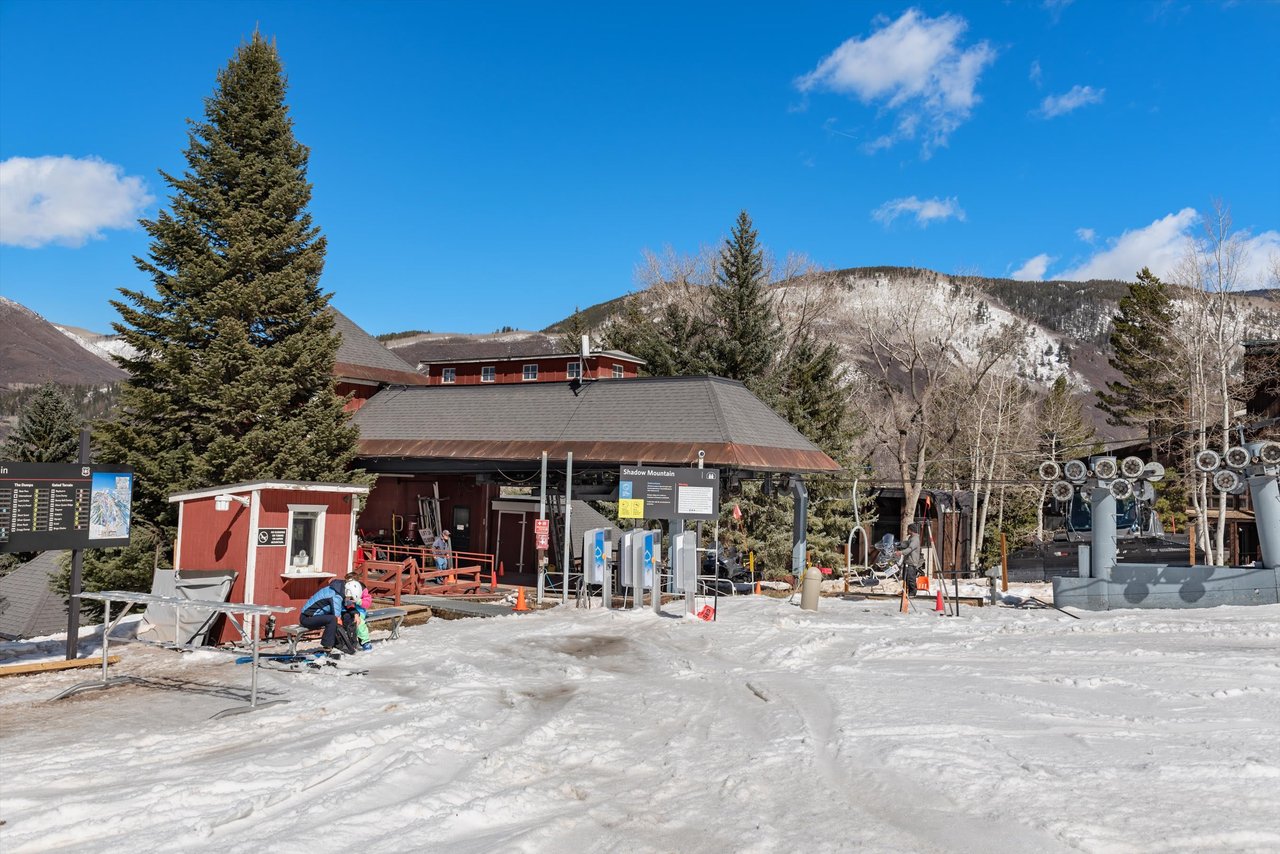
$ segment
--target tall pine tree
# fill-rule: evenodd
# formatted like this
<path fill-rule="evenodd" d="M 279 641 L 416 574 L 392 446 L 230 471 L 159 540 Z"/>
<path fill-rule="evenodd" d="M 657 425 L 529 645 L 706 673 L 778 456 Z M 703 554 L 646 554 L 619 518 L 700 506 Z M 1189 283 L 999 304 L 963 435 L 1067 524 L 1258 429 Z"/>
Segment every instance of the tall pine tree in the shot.
<path fill-rule="evenodd" d="M 1109 423 L 1121 426 L 1144 426 L 1152 440 L 1176 427 L 1183 418 L 1184 397 L 1178 378 L 1177 360 L 1170 333 L 1177 318 L 1167 286 L 1145 266 L 1119 303 L 1119 313 L 1114 321 L 1110 341 L 1112 352 L 1108 360 L 1110 365 L 1121 373 L 1123 379 L 1107 383 L 1107 389 L 1098 391 L 1099 408 L 1108 414 Z"/>
<path fill-rule="evenodd" d="M 772 370 L 782 337 L 781 325 L 766 291 L 767 284 L 763 253 L 750 217 L 744 209 L 739 215 L 729 237 L 722 248 L 716 270 L 716 281 L 711 290 L 709 304 L 710 311 L 707 350 L 711 369 L 716 375 L 741 381 L 758 391 Z"/>
<path fill-rule="evenodd" d="M 40 388 L 22 409 L 17 426 L 0 448 L 0 459 L 22 462 L 51 463 L 74 462 L 77 457 L 82 420 L 63 391 L 55 384 L 46 384 Z"/>
<path fill-rule="evenodd" d="M 184 175 L 161 174 L 172 190 L 169 209 L 142 223 L 151 238 L 149 259 L 134 259 L 150 278 L 155 294 L 122 289 L 124 300 L 112 302 L 122 318 L 114 327 L 137 354 L 118 360 L 131 376 L 122 389 L 119 418 L 101 425 L 99 458 L 135 468 L 135 517 L 143 523 L 144 539 L 122 556 L 104 556 L 86 571 L 86 587 L 109 575 L 115 582 L 145 587 L 150 578 L 152 542 L 165 552 L 171 542 L 177 518 L 166 497 L 174 491 L 259 479 L 351 481 L 356 435 L 334 390 L 333 367 L 339 342 L 320 282 L 326 243 L 307 210 L 312 191 L 307 179 L 308 149 L 296 141 L 285 100 L 286 84 L 276 47 L 256 33 L 219 74 L 213 95 L 206 100 L 204 120 L 191 122 Z"/>

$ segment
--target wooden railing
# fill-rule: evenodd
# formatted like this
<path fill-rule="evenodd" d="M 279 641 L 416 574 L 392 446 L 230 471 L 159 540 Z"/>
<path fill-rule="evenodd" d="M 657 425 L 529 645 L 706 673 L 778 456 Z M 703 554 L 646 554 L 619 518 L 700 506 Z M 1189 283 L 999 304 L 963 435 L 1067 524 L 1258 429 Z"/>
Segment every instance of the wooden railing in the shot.
<path fill-rule="evenodd" d="M 487 577 L 489 592 L 496 590 L 499 572 L 493 554 L 456 551 L 440 552 L 425 546 L 375 544 L 362 541 L 357 544 L 354 563 L 373 595 L 383 595 L 393 599 L 398 606 L 402 595 L 463 595 L 481 593 Z M 438 554 L 446 558 L 446 567 L 440 570 L 435 563 Z"/>

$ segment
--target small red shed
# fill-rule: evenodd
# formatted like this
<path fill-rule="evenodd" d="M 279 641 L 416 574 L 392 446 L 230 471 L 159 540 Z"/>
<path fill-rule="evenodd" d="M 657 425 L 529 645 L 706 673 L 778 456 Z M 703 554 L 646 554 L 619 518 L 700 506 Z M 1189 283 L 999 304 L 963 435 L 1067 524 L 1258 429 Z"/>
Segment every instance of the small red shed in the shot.
<path fill-rule="evenodd" d="M 172 495 L 168 501 L 179 504 L 178 533 L 174 548 L 174 568 L 179 571 L 234 570 L 237 574 L 228 599 L 233 602 L 300 607 L 312 594 L 335 578 L 343 578 L 352 568 L 356 541 L 355 520 L 369 491 L 368 487 L 345 484 L 284 481 L 263 481 L 214 487 Z M 218 642 L 239 639 L 233 628 L 225 626 Z M 297 611 L 285 620 L 296 623 Z"/>

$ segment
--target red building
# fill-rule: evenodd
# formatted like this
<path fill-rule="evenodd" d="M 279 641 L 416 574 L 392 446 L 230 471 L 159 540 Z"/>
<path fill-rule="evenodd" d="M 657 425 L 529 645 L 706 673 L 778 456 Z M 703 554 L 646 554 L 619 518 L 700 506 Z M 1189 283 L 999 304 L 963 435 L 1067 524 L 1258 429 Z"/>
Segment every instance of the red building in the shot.
<path fill-rule="evenodd" d="M 227 601 L 300 607 L 313 593 L 333 579 L 344 577 L 353 567 L 356 517 L 369 488 L 345 484 L 269 481 L 220 486 L 172 495 L 168 500 L 179 505 L 178 532 L 174 548 L 174 569 L 181 571 L 232 570 L 237 574 Z M 239 635 L 226 625 L 214 642 L 238 641 Z M 297 610 L 287 621 L 296 622 Z"/>
<path fill-rule="evenodd" d="M 396 347 L 395 351 L 407 362 L 412 363 L 429 385 L 515 384 L 545 382 L 566 382 L 576 378 L 586 380 L 635 378 L 645 361 L 622 351 L 592 350 L 584 358 L 579 352 L 565 352 L 558 338 L 542 333 L 509 333 L 481 339 L 458 335 L 425 337 Z"/>
<path fill-rule="evenodd" d="M 334 331 L 341 336 L 341 343 L 335 358 L 335 392 L 341 396 L 352 395 L 346 407 L 349 412 L 357 410 L 380 389 L 389 385 L 417 386 L 426 384 L 426 378 L 401 358 L 393 353 L 340 312 L 330 307 L 334 320 Z"/>

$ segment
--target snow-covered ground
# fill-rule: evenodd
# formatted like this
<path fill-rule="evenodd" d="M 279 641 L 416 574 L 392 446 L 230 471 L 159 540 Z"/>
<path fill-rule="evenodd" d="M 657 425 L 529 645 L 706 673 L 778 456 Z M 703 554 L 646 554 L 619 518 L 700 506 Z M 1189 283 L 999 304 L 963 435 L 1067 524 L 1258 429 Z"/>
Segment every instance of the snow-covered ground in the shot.
<path fill-rule="evenodd" d="M 967 607 L 959 618 L 897 613 L 897 602 L 824 599 L 817 613 L 802 612 L 782 598 L 722 599 L 719 622 L 569 608 L 488 620 L 432 621 L 355 658 L 368 675 L 262 673 L 263 690 L 291 703 L 213 722 L 209 716 L 244 699 L 249 673 L 224 655 L 125 647 L 115 673 L 144 675 L 151 683 L 50 702 L 50 696 L 95 672 L 54 673 L 0 680 L 0 851 L 37 851 L 825 852 L 830 851 L 1280 851 L 1280 606 L 1081 614 L 1079 621 L 1052 610 Z"/>

